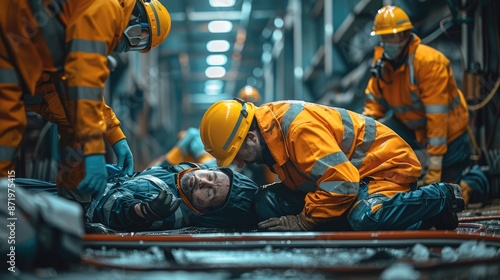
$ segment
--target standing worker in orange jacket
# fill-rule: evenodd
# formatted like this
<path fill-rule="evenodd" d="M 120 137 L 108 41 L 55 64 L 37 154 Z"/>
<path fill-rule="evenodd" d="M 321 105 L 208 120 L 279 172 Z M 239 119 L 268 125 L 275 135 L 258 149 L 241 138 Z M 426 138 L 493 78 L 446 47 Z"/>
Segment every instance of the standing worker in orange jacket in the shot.
<path fill-rule="evenodd" d="M 269 218 L 259 223 L 260 229 L 294 231 L 314 230 L 320 224 L 334 221 L 341 217 L 347 218 L 352 230 L 378 230 L 419 229 L 434 226 L 441 229 L 455 229 L 458 225 L 457 213 L 465 208 L 459 185 L 438 182 L 410 192 L 411 187 L 420 175 L 421 165 L 411 148 L 393 131 L 373 119 L 348 110 L 299 101 L 279 101 L 256 106 L 252 103 L 238 99 L 215 102 L 205 113 L 200 124 L 200 134 L 206 150 L 214 156 L 221 167 L 234 163 L 239 167 L 252 163 L 265 164 L 278 175 L 284 185 L 292 190 L 306 192 L 304 208 L 300 214 Z M 257 212 L 267 206 L 257 203 Z"/>
<path fill-rule="evenodd" d="M 465 98 L 457 86 L 451 69 L 449 60 L 441 53 L 435 49 L 421 43 L 420 38 L 411 32 L 413 26 L 408 16 L 401 8 L 394 6 L 385 6 L 379 10 L 375 18 L 372 35 L 380 35 L 381 45 L 376 47 L 374 51 L 374 58 L 371 70 L 372 75 L 365 90 L 366 98 L 363 114 L 378 119 L 396 132 L 416 150 L 423 150 L 429 157 L 428 170 L 424 177 L 423 184 L 429 184 L 435 182 L 458 182 L 465 168 L 470 165 L 470 147 L 467 130 L 468 122 L 468 111 Z M 387 117 L 385 113 L 392 109 L 392 117 Z"/>
<path fill-rule="evenodd" d="M 19 1 L 0 1 L 0 101 L 2 105 L 0 109 L 0 177 L 6 177 L 14 167 L 13 160 L 21 141 L 26 124 L 25 108 L 34 111 L 48 120 L 57 124 L 60 136 L 61 162 L 57 183 L 60 195 L 84 203 L 89 201 L 91 194 L 98 195 L 106 187 L 107 173 L 105 166 L 105 140 L 111 145 L 117 157 L 118 165 L 124 174 L 131 174 L 133 170 L 133 157 L 114 112 L 106 104 L 103 97 L 104 84 L 109 74 L 107 55 L 113 52 L 136 51 L 147 52 L 164 41 L 170 31 L 171 23 L 168 11 L 158 0 L 119 0 L 113 1 L 91 0 L 67 0 L 63 1 L 19 0 Z"/>

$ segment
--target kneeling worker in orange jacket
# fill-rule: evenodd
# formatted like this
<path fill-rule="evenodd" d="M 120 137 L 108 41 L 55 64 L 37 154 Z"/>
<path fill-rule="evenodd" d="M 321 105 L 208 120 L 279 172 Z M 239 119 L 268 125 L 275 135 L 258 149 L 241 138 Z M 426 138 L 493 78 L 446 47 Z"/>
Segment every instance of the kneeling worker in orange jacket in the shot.
<path fill-rule="evenodd" d="M 0 109 L 0 177 L 6 177 L 14 168 L 14 159 L 26 126 L 25 108 L 36 112 L 46 119 L 57 124 L 60 137 L 61 161 L 57 183 L 60 195 L 84 203 L 90 201 L 91 194 L 98 195 L 106 188 L 107 172 L 105 166 L 105 140 L 111 145 L 117 157 L 118 165 L 124 174 L 131 174 L 133 170 L 133 157 L 114 112 L 106 104 L 103 97 L 104 84 L 109 74 L 107 55 L 113 52 L 136 51 L 147 52 L 164 41 L 170 32 L 171 22 L 169 13 L 158 0 L 119 0 L 113 1 L 91 0 L 87 1 L 73 0 L 60 1 L 21 0 L 17 1 L 0 1 L 0 101 L 2 105 Z"/>
<path fill-rule="evenodd" d="M 392 130 L 371 118 L 343 109 L 300 101 L 281 101 L 266 103 L 258 107 L 252 103 L 237 99 L 215 102 L 204 114 L 200 127 L 200 134 L 206 150 L 214 156 L 221 167 L 234 163 L 239 167 L 252 163 L 265 164 L 278 175 L 283 185 L 290 189 L 306 193 L 304 207 L 300 214 L 269 218 L 258 224 L 261 229 L 283 231 L 298 231 L 313 230 L 321 224 L 345 218 L 353 230 L 386 230 L 427 229 L 434 227 L 441 229 L 455 229 L 458 225 L 457 213 L 465 208 L 459 185 L 444 183 L 435 183 L 410 192 L 421 172 L 421 166 L 411 147 Z M 257 212 L 266 210 L 268 200 L 256 201 Z"/>

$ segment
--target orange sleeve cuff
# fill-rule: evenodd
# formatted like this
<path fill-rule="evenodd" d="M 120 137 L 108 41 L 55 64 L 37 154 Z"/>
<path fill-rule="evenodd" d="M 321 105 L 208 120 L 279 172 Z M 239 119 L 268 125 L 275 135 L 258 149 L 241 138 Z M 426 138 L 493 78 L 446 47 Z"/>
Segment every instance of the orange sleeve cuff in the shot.
<path fill-rule="evenodd" d="M 122 139 L 126 138 L 126 137 L 123 132 L 119 126 L 115 126 L 110 129 L 108 129 L 104 135 L 104 136 L 108 143 L 112 146 L 117 142 Z"/>
<path fill-rule="evenodd" d="M 90 155 L 93 154 L 105 154 L 106 152 L 104 140 L 100 137 L 99 138 L 89 139 L 83 143 L 83 152 L 84 156 Z"/>

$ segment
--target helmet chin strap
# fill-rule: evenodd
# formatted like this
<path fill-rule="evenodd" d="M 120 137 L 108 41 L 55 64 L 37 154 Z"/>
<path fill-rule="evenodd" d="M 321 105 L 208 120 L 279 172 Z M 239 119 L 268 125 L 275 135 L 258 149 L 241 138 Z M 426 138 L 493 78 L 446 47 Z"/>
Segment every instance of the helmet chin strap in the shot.
<path fill-rule="evenodd" d="M 134 24 L 138 24 L 142 22 L 148 23 L 147 22 L 147 15 L 145 10 L 143 6 L 138 2 L 140 1 L 136 1 L 136 4 L 132 12 L 131 17 L 129 22 L 129 26 Z"/>

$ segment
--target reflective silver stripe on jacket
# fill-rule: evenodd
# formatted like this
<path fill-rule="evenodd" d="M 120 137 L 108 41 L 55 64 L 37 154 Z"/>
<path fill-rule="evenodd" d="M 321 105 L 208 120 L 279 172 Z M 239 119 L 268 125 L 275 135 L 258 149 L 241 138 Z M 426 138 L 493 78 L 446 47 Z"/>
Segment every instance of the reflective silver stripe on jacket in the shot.
<path fill-rule="evenodd" d="M 98 87 L 92 87 L 79 86 L 75 87 L 68 87 L 68 99 L 73 101 L 78 100 L 87 100 L 98 101 L 102 101 L 103 95 L 103 89 Z"/>
<path fill-rule="evenodd" d="M 78 39 L 74 39 L 69 42 L 69 53 L 78 52 L 82 52 L 92 54 L 98 54 L 103 56 L 107 56 L 107 47 L 105 43 L 101 41 L 93 40 Z"/>
<path fill-rule="evenodd" d="M 334 192 L 338 194 L 348 195 L 351 194 L 357 194 L 359 191 L 359 182 L 336 181 L 326 181 L 321 183 L 320 182 L 319 188 L 325 191 L 330 192 Z"/>
<path fill-rule="evenodd" d="M 386 100 L 382 98 L 378 98 L 371 92 L 370 92 L 365 95 L 365 97 L 366 99 L 371 100 L 376 102 L 382 106 L 387 110 L 389 107 Z"/>
<path fill-rule="evenodd" d="M 428 139 L 428 145 L 431 146 L 439 146 L 446 145 L 447 143 L 447 137 L 432 137 Z"/>
<path fill-rule="evenodd" d="M 341 115 L 342 121 L 342 125 L 344 128 L 343 138 L 340 144 L 339 145 L 341 149 L 344 153 L 345 155 L 349 154 L 354 142 L 354 128 L 352 122 L 352 120 L 348 112 L 344 109 L 337 109 Z"/>
<path fill-rule="evenodd" d="M 284 137 L 287 138 L 288 136 L 288 131 L 291 124 L 295 119 L 300 112 L 302 112 L 305 106 L 305 102 L 299 101 L 290 101 L 290 107 L 287 111 L 282 118 L 281 125 Z"/>
<path fill-rule="evenodd" d="M 354 128 L 351 117 L 345 109 L 337 108 L 330 108 L 339 111 L 344 129 L 343 139 L 339 145 L 342 151 L 327 156 L 317 160 L 312 169 L 309 176 L 301 174 L 310 180 L 298 186 L 298 189 L 302 191 L 314 191 L 316 187 L 315 183 L 323 174 L 329 168 L 345 162 L 349 160 L 346 155 L 349 153 L 354 142 Z M 365 121 L 365 127 L 364 142 L 360 145 L 356 147 L 350 161 L 357 168 L 359 168 L 366 155 L 366 153 L 371 147 L 375 139 L 376 133 L 376 124 L 374 119 L 360 115 Z M 318 187 L 326 191 L 330 192 L 334 191 L 343 194 L 350 194 L 358 192 L 359 182 L 330 181 L 328 182 L 322 182 Z M 282 119 L 281 124 L 285 137 L 288 137 L 288 131 L 291 124 L 299 113 L 302 112 L 305 106 L 305 102 L 291 102 L 289 110 L 285 114 Z"/>
<path fill-rule="evenodd" d="M 377 130 L 375 120 L 367 116 L 359 115 L 360 117 L 364 118 L 365 122 L 365 131 L 363 139 L 363 143 L 356 147 L 352 155 L 350 161 L 358 170 L 361 166 L 362 162 L 366 156 L 366 152 L 370 149 L 373 144 L 375 140 Z"/>

